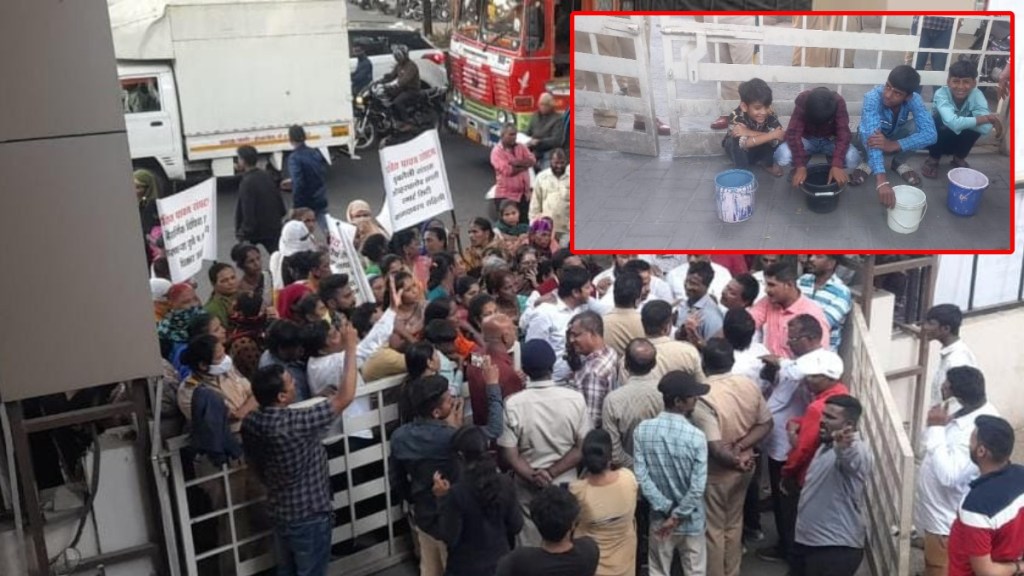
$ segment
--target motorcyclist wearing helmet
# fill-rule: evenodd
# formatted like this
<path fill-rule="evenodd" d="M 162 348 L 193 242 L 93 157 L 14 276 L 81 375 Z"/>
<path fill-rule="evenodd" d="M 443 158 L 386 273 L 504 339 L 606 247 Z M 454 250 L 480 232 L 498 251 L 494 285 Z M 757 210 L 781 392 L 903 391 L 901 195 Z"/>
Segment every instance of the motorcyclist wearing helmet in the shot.
<path fill-rule="evenodd" d="M 418 67 L 409 58 L 408 47 L 401 44 L 392 45 L 392 53 L 396 61 L 395 65 L 392 71 L 381 78 L 385 88 L 392 97 L 392 108 L 396 123 L 406 122 L 409 118 L 409 113 L 419 94 L 420 86 L 420 79 Z"/>

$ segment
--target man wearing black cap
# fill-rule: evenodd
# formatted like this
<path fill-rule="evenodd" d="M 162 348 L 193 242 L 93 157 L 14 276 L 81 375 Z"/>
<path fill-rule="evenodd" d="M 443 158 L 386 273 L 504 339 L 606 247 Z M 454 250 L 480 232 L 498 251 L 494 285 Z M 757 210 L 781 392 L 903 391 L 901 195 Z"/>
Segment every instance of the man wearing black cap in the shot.
<path fill-rule="evenodd" d="M 566 484 L 577 479 L 576 467 L 581 459 L 582 439 L 591 427 L 584 396 L 579 392 L 555 385 L 552 375 L 556 359 L 554 349 L 544 340 L 529 340 L 522 346 L 522 369 L 529 378 L 526 389 L 507 398 L 505 407 L 503 432 L 497 441 L 502 458 L 515 473 L 517 496 L 524 515 L 524 526 L 518 537 L 520 546 L 540 546 L 542 538 L 530 516 L 529 503 L 538 491 L 550 485 Z"/>
<path fill-rule="evenodd" d="M 642 491 L 651 508 L 649 562 L 651 576 L 666 576 L 670 574 L 674 551 L 679 553 L 684 575 L 704 575 L 706 567 L 706 554 L 704 493 L 707 479 L 707 445 L 705 435 L 687 419 L 693 413 L 698 397 L 709 393 L 709 386 L 699 382 L 694 374 L 681 371 L 670 371 L 660 380 L 658 388 L 662 395 L 665 407 L 660 416 L 639 424 L 634 435 L 634 470 Z"/>

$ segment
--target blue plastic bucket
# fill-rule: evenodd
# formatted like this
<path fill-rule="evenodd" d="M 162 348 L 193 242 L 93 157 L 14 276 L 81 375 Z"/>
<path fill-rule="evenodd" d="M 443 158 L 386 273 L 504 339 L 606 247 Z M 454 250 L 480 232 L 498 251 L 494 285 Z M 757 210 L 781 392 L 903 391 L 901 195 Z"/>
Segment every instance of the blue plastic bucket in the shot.
<path fill-rule="evenodd" d="M 960 216 L 973 216 L 977 211 L 982 196 L 983 190 L 989 186 L 989 179 L 979 171 L 968 168 L 955 168 L 948 173 L 949 185 L 947 199 L 947 206 L 950 211 Z"/>
<path fill-rule="evenodd" d="M 715 197 L 717 215 L 722 222 L 729 223 L 735 223 L 747 220 L 752 217 L 754 210 L 757 181 L 753 173 L 747 170 L 733 169 L 719 173 L 715 179 L 716 192 Z"/>

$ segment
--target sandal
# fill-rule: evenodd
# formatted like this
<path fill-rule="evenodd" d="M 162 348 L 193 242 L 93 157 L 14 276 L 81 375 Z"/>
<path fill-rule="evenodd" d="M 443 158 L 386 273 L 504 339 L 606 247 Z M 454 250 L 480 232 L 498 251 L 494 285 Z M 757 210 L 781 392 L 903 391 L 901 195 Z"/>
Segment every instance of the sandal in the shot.
<path fill-rule="evenodd" d="M 894 158 L 890 168 L 897 172 L 903 179 L 906 183 L 912 186 L 917 187 L 921 185 L 921 178 L 913 169 L 913 168 L 906 164 L 901 164 L 897 165 Z"/>
<path fill-rule="evenodd" d="M 773 164 L 764 166 L 765 171 L 777 178 L 783 175 L 783 171 L 781 167 Z"/>
<path fill-rule="evenodd" d="M 866 163 L 862 163 L 850 174 L 849 183 L 852 186 L 859 186 L 863 184 L 867 178 L 870 172 L 870 168 Z"/>
<path fill-rule="evenodd" d="M 938 176 L 938 170 L 940 159 L 929 157 L 923 165 L 921 174 L 925 177 L 931 179 L 936 179 Z"/>
<path fill-rule="evenodd" d="M 957 168 L 970 168 L 970 166 L 966 160 L 954 157 L 950 164 Z"/>

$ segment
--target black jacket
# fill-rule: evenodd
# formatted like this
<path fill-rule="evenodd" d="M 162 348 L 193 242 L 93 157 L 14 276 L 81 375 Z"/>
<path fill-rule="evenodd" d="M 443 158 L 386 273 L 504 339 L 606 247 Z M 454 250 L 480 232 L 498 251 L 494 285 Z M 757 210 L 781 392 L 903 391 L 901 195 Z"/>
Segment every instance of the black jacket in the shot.
<path fill-rule="evenodd" d="M 286 209 L 282 195 L 271 176 L 261 169 L 247 171 L 241 178 L 235 217 L 236 238 L 251 242 L 279 238 Z"/>

